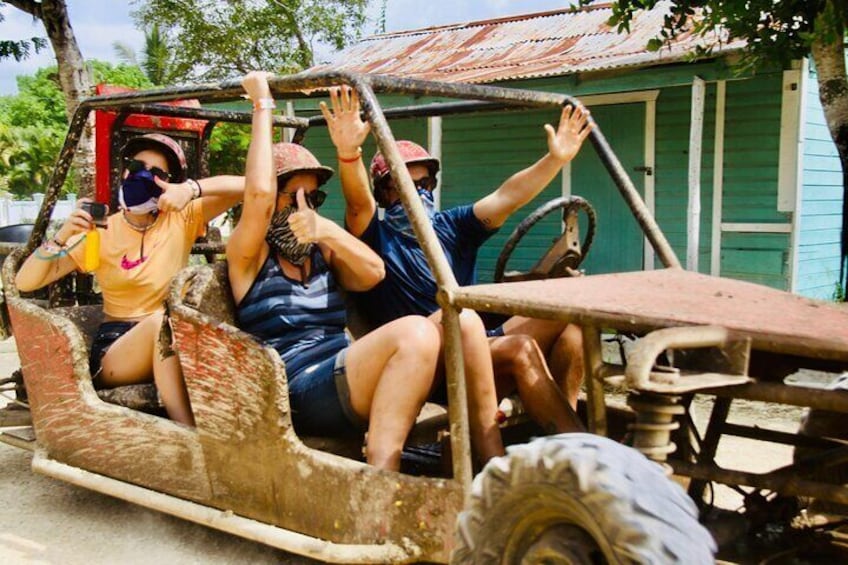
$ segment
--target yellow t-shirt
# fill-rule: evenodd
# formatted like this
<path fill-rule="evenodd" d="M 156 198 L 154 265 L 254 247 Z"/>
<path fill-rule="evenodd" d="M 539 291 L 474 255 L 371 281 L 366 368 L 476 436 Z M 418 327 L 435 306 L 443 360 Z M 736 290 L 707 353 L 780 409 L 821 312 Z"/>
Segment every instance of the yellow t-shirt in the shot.
<path fill-rule="evenodd" d="M 150 314 L 161 308 L 166 298 L 170 282 L 180 269 L 187 265 L 192 245 L 198 236 L 203 235 L 205 228 L 201 199 L 191 201 L 182 212 L 160 213 L 154 225 L 143 233 L 132 228 L 121 213 L 114 214 L 107 219 L 108 229 L 100 229 L 100 265 L 94 272 L 102 292 L 105 314 L 118 319 L 135 318 Z M 85 247 L 84 242 L 71 250 L 70 255 L 82 271 Z M 144 258 L 140 256 L 143 238 Z"/>

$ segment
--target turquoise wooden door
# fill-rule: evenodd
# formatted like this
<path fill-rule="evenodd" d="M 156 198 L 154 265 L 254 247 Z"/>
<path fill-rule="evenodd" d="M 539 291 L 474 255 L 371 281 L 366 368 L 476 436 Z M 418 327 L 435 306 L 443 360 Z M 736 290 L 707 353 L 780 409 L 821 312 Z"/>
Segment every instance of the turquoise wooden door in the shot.
<path fill-rule="evenodd" d="M 591 203 L 597 212 L 598 222 L 596 235 L 590 251 L 582 266 L 588 274 L 642 270 L 644 241 L 641 230 L 591 144 L 588 140 L 572 163 L 571 172 L 571 193 L 584 197 Z M 590 109 L 593 117 L 640 193 L 644 196 L 644 177 L 646 173 L 637 169 L 645 165 L 644 147 L 645 131 L 645 103 L 640 103 L 595 106 Z M 585 227 L 581 226 L 581 232 L 585 233 Z"/>

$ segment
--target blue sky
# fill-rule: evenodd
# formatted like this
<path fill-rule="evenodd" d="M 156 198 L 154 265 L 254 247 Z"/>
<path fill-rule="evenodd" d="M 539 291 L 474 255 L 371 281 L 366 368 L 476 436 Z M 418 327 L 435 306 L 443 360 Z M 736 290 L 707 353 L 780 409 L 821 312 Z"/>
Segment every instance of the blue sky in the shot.
<path fill-rule="evenodd" d="M 511 15 L 557 9 L 570 5 L 568 0 L 388 0 L 387 17 L 387 31 L 394 31 L 501 17 Z M 108 0 L 67 0 L 71 23 L 82 52 L 85 58 L 118 62 L 112 46 L 115 41 L 121 41 L 138 50 L 143 42 L 143 35 L 136 29 L 130 16 L 131 2 Z M 40 67 L 55 64 L 51 49 L 21 62 L 6 60 L 0 62 L 0 96 L 17 92 L 15 77 L 20 74 L 32 74 Z M 2 10 L 5 19 L 0 25 L 0 36 L 4 39 L 16 39 L 37 36 L 46 37 L 42 25 L 21 11 L 6 5 Z M 370 0 L 369 19 L 363 30 L 364 35 L 371 35 L 375 29 L 380 0 Z"/>

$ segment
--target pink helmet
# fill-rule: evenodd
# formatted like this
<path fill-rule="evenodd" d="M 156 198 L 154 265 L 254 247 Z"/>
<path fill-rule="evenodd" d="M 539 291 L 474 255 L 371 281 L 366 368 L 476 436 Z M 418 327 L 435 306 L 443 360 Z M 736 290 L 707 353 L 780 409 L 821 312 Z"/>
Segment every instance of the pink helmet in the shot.
<path fill-rule="evenodd" d="M 297 173 L 312 173 L 316 175 L 319 186 L 324 184 L 333 174 L 333 170 L 328 167 L 321 165 L 314 155 L 307 149 L 299 144 L 284 142 L 273 144 L 273 156 L 275 169 L 278 180 L 278 184 L 283 183 L 291 176 Z"/>
<path fill-rule="evenodd" d="M 151 133 L 134 137 L 127 141 L 121 151 L 121 158 L 132 157 L 144 150 L 152 150 L 160 153 L 164 156 L 168 163 L 170 178 L 171 182 L 184 182 L 187 177 L 187 161 L 183 150 L 179 143 L 169 136 L 158 133 Z"/>
<path fill-rule="evenodd" d="M 427 166 L 431 175 L 435 176 L 438 172 L 440 168 L 439 160 L 434 158 L 421 146 L 413 142 L 406 140 L 399 140 L 396 144 L 398 150 L 402 158 L 407 165 L 420 164 Z M 382 153 L 378 152 L 372 159 L 370 167 L 370 172 L 375 184 L 387 177 L 390 171 L 388 164 Z"/>

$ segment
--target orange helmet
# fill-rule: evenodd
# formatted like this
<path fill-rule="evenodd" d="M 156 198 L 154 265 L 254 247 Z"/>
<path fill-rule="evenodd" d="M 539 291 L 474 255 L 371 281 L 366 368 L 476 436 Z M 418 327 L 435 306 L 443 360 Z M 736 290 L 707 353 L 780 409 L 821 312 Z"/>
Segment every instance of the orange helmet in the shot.
<path fill-rule="evenodd" d="M 405 140 L 396 141 L 396 146 L 406 166 L 417 164 L 425 165 L 434 179 L 440 168 L 439 160 L 433 157 L 421 146 L 411 141 Z M 382 153 L 378 152 L 371 160 L 370 171 L 373 182 L 374 198 L 381 207 L 388 207 L 390 203 L 387 198 L 386 185 L 390 172 L 388 164 Z"/>
<path fill-rule="evenodd" d="M 441 167 L 438 159 L 434 158 L 421 146 L 413 142 L 406 140 L 398 140 L 396 145 L 399 152 L 406 165 L 421 164 L 425 165 L 429 170 L 431 175 L 435 176 Z M 387 162 L 382 153 L 378 152 L 371 161 L 370 170 L 372 178 L 375 182 L 381 181 L 389 175 L 389 167 Z"/>
<path fill-rule="evenodd" d="M 283 184 L 291 176 L 298 173 L 312 173 L 316 175 L 319 186 L 324 184 L 333 174 L 333 170 L 328 167 L 321 165 L 314 155 L 302 145 L 286 142 L 273 144 L 273 160 L 278 181 L 278 185 Z"/>

